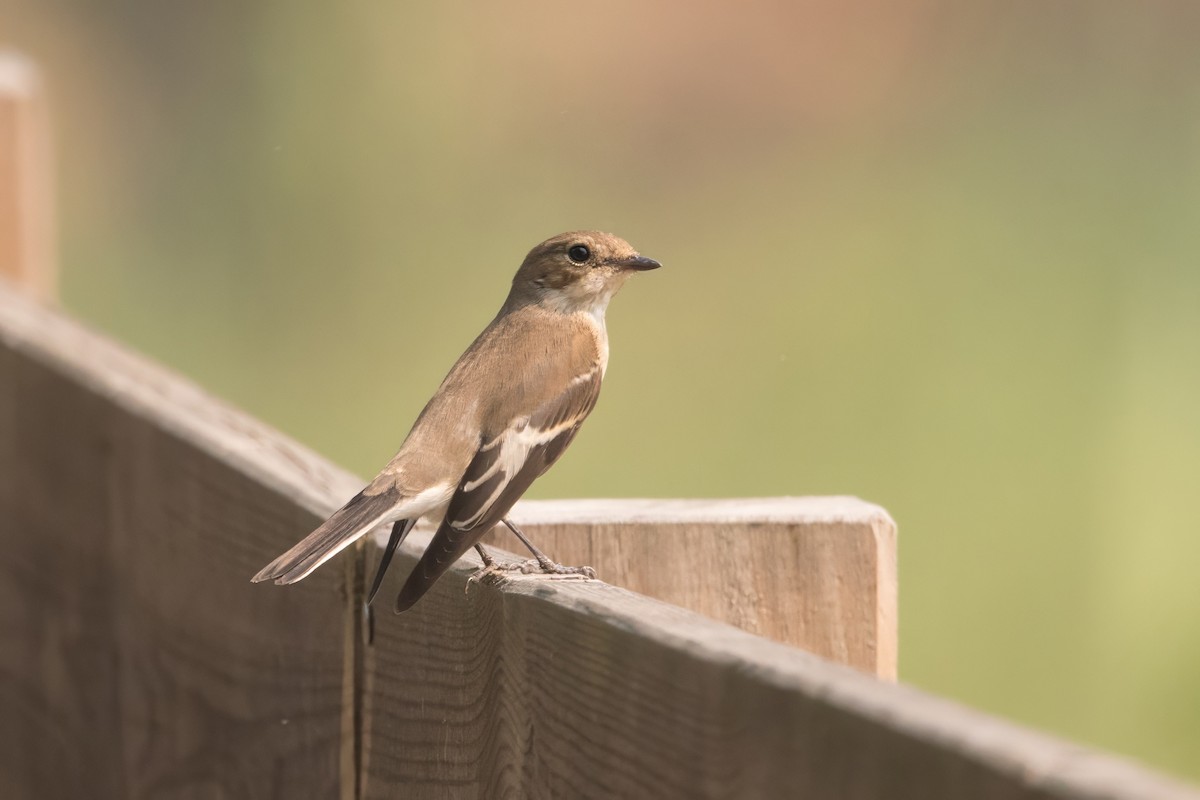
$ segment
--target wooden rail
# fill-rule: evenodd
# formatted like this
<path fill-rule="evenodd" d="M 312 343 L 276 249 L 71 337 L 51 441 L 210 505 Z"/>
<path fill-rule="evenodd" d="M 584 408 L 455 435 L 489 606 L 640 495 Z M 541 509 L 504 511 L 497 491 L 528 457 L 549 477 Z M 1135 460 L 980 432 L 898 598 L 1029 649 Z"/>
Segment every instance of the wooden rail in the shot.
<path fill-rule="evenodd" d="M 373 542 L 291 588 L 249 584 L 248 576 L 357 488 L 359 482 L 265 427 L 61 316 L 0 287 L 0 579 L 0 796 L 45 798 L 216 797 L 463 797 L 1200 798 L 1199 792 L 1126 762 L 1028 731 L 609 584 L 516 578 L 497 586 L 468 580 L 477 565 L 464 559 L 414 611 L 368 620 L 362 612 L 363 579 Z M 651 512 L 640 502 L 624 509 L 610 504 L 526 504 L 521 513 L 546 530 L 585 521 L 585 537 L 636 519 L 648 535 L 660 512 L 686 526 L 705 525 L 705 505 L 676 504 Z M 403 552 L 394 579 L 413 563 L 421 532 Z M 730 506 L 712 524 L 729 525 Z"/>

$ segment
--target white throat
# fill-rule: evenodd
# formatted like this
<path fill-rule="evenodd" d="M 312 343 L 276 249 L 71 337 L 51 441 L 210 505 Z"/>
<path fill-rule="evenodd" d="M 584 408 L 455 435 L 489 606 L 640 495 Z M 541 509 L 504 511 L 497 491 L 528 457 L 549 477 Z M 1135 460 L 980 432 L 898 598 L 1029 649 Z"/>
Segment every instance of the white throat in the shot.
<path fill-rule="evenodd" d="M 606 309 L 619 286 L 606 286 L 599 292 L 585 291 L 583 287 L 573 285 L 566 288 L 547 291 L 542 295 L 541 306 L 555 312 L 565 314 L 585 313 L 592 317 L 603 330 Z"/>

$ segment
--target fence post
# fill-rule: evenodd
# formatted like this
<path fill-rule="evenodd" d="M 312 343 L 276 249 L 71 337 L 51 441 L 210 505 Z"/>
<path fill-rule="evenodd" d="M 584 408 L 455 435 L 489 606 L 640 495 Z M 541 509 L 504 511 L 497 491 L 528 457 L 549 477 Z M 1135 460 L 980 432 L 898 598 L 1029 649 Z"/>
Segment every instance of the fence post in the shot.
<path fill-rule="evenodd" d="M 13 282 L 24 291 L 45 302 L 55 299 L 57 283 L 55 266 L 52 199 L 51 136 L 42 81 L 34 64 L 16 53 L 0 50 L 0 275 Z"/>
<path fill-rule="evenodd" d="M 655 500 L 522 501 L 512 515 L 551 557 L 564 563 L 592 565 L 603 580 L 817 654 L 889 680 L 897 678 L 897 622 L 896 525 L 881 507 L 852 497 L 781 497 L 716 500 Z M 506 530 L 496 529 L 486 540 L 518 554 L 524 549 Z"/>

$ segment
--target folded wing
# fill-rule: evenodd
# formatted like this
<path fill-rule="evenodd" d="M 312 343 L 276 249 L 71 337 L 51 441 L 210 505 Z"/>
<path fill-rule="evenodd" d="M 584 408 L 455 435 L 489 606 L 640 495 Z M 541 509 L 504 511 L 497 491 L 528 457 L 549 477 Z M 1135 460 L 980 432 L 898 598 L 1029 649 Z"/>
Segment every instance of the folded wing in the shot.
<path fill-rule="evenodd" d="M 487 432 L 450 501 L 445 518 L 421 559 L 408 578 L 397 600 L 396 612 L 405 610 L 418 600 L 449 567 L 504 517 L 529 486 L 561 456 L 596 403 L 601 383 L 601 371 L 598 367 L 572 381 L 565 392 L 540 406 L 534 413 L 513 419 L 507 427 L 491 436 Z"/>

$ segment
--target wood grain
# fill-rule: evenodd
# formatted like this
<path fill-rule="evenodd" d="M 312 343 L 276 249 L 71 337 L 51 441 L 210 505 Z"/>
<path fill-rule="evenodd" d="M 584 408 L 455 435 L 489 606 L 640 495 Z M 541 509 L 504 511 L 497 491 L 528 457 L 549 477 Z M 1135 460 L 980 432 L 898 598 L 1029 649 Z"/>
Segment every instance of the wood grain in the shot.
<path fill-rule="evenodd" d="M 694 611 L 894 681 L 897 669 L 896 526 L 884 509 L 851 497 L 810 497 L 709 500 L 627 500 L 525 501 L 516 506 L 511 516 L 549 556 L 563 563 L 592 565 L 605 581 Z M 524 549 L 506 528 L 497 528 L 487 539 L 518 554 Z"/>
<path fill-rule="evenodd" d="M 339 570 L 329 570 L 292 592 L 264 591 L 248 582 L 254 571 L 311 526 L 334 502 L 323 464 L 188 386 L 46 311 L 7 299 L 0 303 L 0 481 L 0 671 L 0 798 L 214 798 L 334 797 L 344 784 L 342 756 L 344 683 L 355 678 L 344 657 L 346 586 Z"/>
<path fill-rule="evenodd" d="M 1200 798 L 1200 793 L 1134 765 L 1016 727 L 906 687 L 882 681 L 670 605 L 595 581 L 578 583 L 533 576 L 511 578 L 501 586 L 468 582 L 478 562 L 471 553 L 410 613 L 376 619 L 374 641 L 365 649 L 363 787 L 365 798 L 781 798 L 1081 798 Z M 396 591 L 430 533 L 420 530 L 403 548 L 383 595 Z"/>
<path fill-rule="evenodd" d="M 54 300 L 56 283 L 54 250 L 51 153 L 52 144 L 43 86 L 37 71 L 30 61 L 12 52 L 0 49 L 0 273 L 42 301 Z"/>
<path fill-rule="evenodd" d="M 475 559 L 462 560 L 411 613 L 365 621 L 361 605 L 363 574 L 379 558 L 376 538 L 295 586 L 250 585 L 249 575 L 360 486 L 353 478 L 180 380 L 0 286 L 0 590 L 0 797 L 75 798 L 353 798 L 641 798 L 1082 798 L 1199 800 L 1200 792 L 1134 765 L 1020 728 L 646 597 L 603 584 L 517 576 L 499 585 L 469 582 Z M 417 531 L 401 551 L 383 594 L 395 593 L 429 531 Z M 559 521 L 573 516 L 563 507 L 542 509 Z"/>

